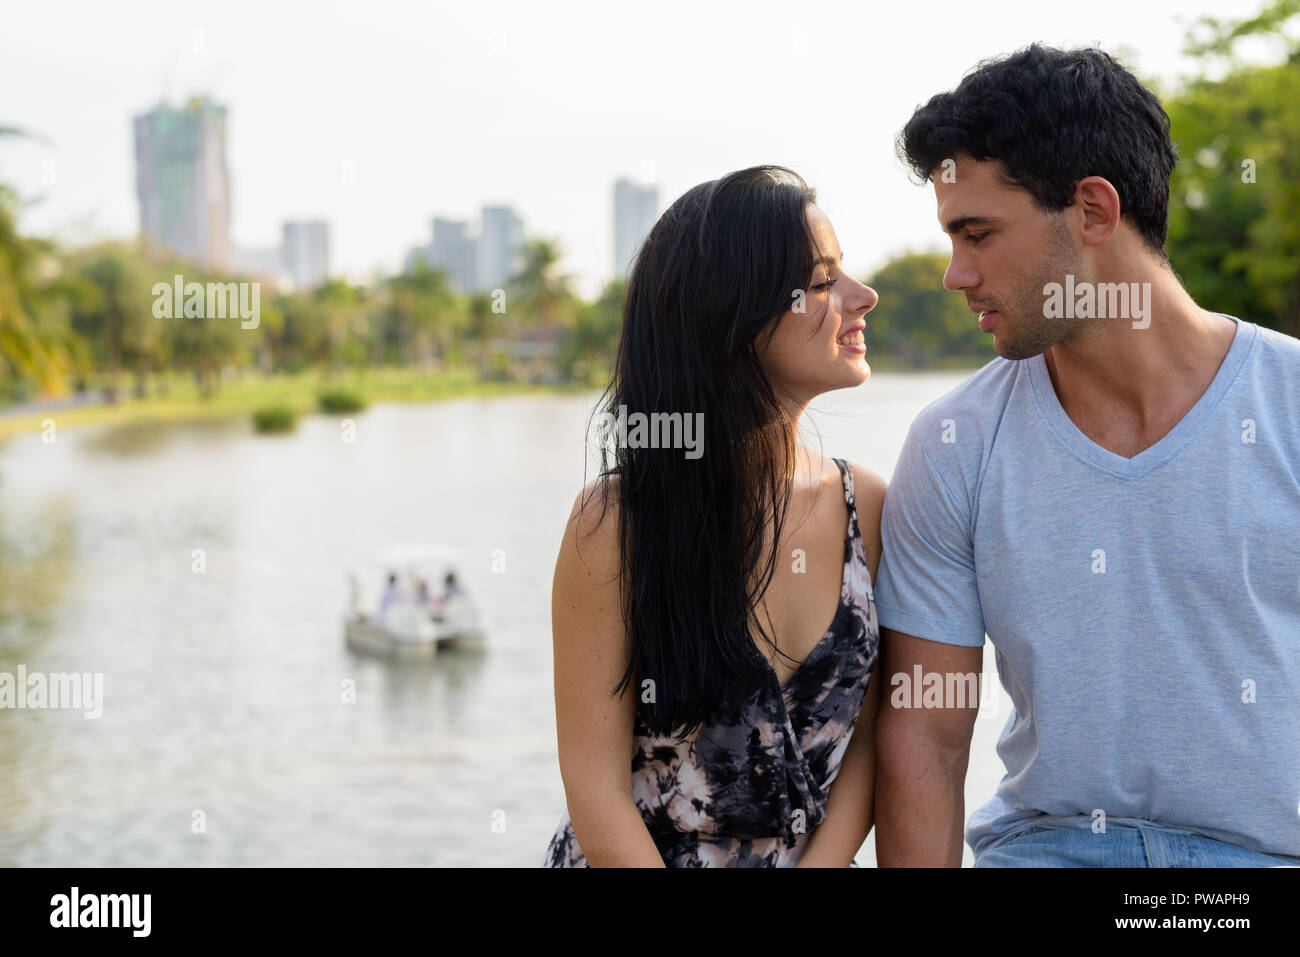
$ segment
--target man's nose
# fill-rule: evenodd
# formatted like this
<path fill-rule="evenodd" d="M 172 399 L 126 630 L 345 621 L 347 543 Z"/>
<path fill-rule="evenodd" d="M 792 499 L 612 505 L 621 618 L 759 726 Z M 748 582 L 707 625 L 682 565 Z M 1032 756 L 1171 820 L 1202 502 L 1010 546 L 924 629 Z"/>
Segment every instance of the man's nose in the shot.
<path fill-rule="evenodd" d="M 953 258 L 946 269 L 943 279 L 943 287 L 950 291 L 958 291 L 978 284 L 978 274 L 973 270 L 960 264 Z"/>

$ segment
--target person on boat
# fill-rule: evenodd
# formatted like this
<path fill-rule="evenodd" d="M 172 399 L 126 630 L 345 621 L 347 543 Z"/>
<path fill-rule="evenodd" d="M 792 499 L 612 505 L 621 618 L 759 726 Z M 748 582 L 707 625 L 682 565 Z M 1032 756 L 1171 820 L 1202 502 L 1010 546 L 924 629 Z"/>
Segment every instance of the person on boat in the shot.
<path fill-rule="evenodd" d="M 430 591 L 426 580 L 422 578 L 417 581 L 416 601 L 418 606 L 436 620 L 441 616 L 443 605 L 443 599 Z"/>
<path fill-rule="evenodd" d="M 375 617 L 376 621 L 382 621 L 389 608 L 409 600 L 407 593 L 398 583 L 398 576 L 393 572 L 389 572 L 387 586 L 381 598 L 380 604 Z"/>

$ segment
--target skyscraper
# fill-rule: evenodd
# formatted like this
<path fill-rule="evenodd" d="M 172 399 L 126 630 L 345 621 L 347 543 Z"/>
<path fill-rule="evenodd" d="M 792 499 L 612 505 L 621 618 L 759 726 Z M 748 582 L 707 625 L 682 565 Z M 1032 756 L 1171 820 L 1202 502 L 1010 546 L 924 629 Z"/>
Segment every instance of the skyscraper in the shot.
<path fill-rule="evenodd" d="M 632 263 L 643 241 L 655 223 L 658 205 L 657 187 L 653 185 L 641 185 L 621 177 L 615 184 L 613 192 L 614 208 L 614 275 L 625 276 L 630 272 Z"/>
<path fill-rule="evenodd" d="M 328 224 L 320 221 L 291 221 L 283 224 L 281 249 L 284 268 L 292 278 L 296 290 L 306 290 L 318 286 L 328 278 L 330 270 L 330 233 Z"/>
<path fill-rule="evenodd" d="M 140 228 L 149 241 L 175 255 L 210 268 L 225 268 L 230 262 L 230 181 L 226 158 L 226 108 L 203 98 L 192 98 L 183 108 L 160 105 L 134 119 Z"/>
<path fill-rule="evenodd" d="M 517 273 L 522 263 L 521 248 L 525 240 L 523 221 L 510 206 L 484 206 L 482 210 L 481 222 L 478 234 L 471 234 L 469 221 L 434 218 L 431 244 L 412 248 L 406 259 L 405 268 L 410 271 L 419 261 L 448 273 L 455 290 L 462 292 L 488 292 L 504 288 Z"/>
<path fill-rule="evenodd" d="M 477 289 L 487 291 L 503 288 L 517 274 L 521 263 L 521 247 L 524 242 L 523 222 L 510 206 L 483 206 L 482 211 L 482 221 L 480 234 L 478 238 Z"/>
<path fill-rule="evenodd" d="M 475 239 L 468 234 L 469 223 L 465 221 L 434 218 L 432 228 L 432 243 L 427 249 L 426 261 L 431 266 L 447 272 L 458 291 L 469 292 L 477 290 L 477 253 Z"/>

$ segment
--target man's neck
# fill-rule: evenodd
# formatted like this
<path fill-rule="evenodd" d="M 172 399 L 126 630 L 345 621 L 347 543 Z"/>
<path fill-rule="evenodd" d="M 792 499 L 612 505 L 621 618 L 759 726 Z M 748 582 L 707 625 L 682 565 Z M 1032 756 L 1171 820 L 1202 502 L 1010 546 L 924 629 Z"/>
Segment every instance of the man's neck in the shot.
<path fill-rule="evenodd" d="M 1091 440 L 1127 458 L 1154 444 L 1174 427 L 1205 392 L 1223 362 L 1236 330 L 1233 321 L 1199 308 L 1167 268 L 1156 268 L 1139 281 L 1150 283 L 1145 318 L 1136 329 L 1133 319 L 1107 319 L 1085 336 L 1067 338 L 1051 347 L 1044 355 L 1051 381 L 1064 410 Z"/>

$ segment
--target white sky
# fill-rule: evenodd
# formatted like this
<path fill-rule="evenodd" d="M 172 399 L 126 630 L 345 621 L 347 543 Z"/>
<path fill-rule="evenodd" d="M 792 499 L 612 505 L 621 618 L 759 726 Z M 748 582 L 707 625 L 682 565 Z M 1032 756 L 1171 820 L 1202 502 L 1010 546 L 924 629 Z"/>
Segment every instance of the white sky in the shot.
<path fill-rule="evenodd" d="M 893 153 L 893 137 L 918 103 L 953 86 L 980 59 L 1008 52 L 1035 40 L 1067 46 L 1099 44 L 1143 75 L 1169 80 L 1192 71 L 1180 55 L 1185 25 L 1202 14 L 1236 18 L 1258 8 L 1239 0 L 1108 0 L 1047 6 L 1038 2 L 778 3 L 744 0 L 628 4 L 612 2 L 302 2 L 225 0 L 137 2 L 6 2 L 0 44 L 0 122 L 43 134 L 49 145 L 0 139 L 0 177 L 41 202 L 23 211 L 23 231 L 80 240 L 137 231 L 131 118 L 159 102 L 206 92 L 227 107 L 235 243 L 274 246 L 285 218 L 324 218 L 332 224 L 335 268 L 355 277 L 397 269 L 410 246 L 427 242 L 433 214 L 472 218 L 483 203 L 509 202 L 522 214 L 528 234 L 558 238 L 566 252 L 565 266 L 588 294 L 611 273 L 612 182 L 620 174 L 659 182 L 661 210 L 692 185 L 741 167 L 770 162 L 790 166 L 814 184 L 839 236 L 850 270 L 862 274 L 906 248 L 948 248 L 936 224 L 931 188 L 911 185 Z M 355 183 L 342 182 L 343 162 L 353 163 Z"/>

